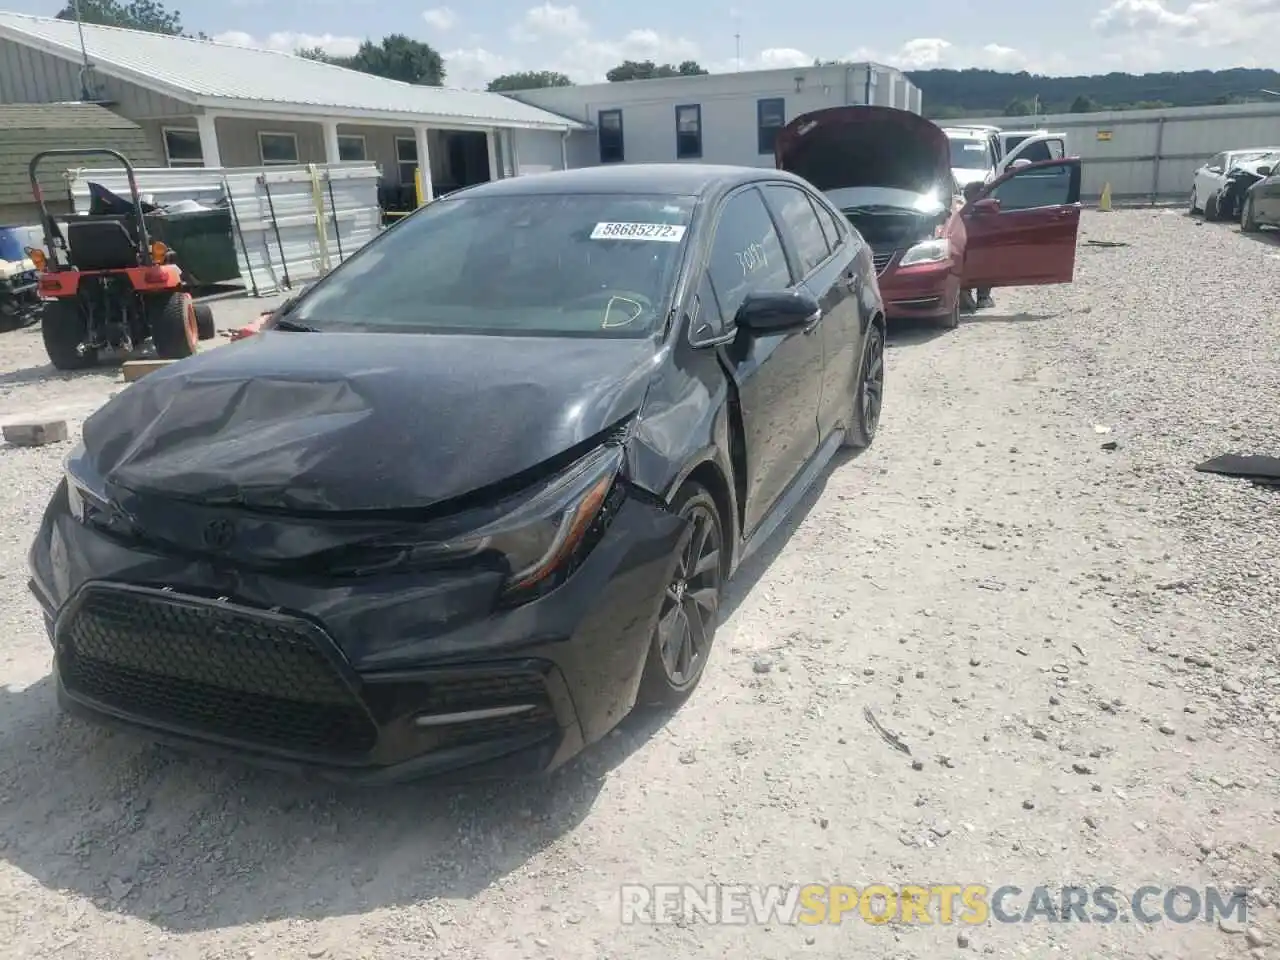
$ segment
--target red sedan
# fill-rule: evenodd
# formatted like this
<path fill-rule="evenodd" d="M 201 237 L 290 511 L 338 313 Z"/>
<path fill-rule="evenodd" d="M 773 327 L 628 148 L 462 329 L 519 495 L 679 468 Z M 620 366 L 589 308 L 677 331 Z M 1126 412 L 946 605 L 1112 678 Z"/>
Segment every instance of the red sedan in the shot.
<path fill-rule="evenodd" d="M 962 289 L 1069 283 L 1073 279 L 1080 210 L 1080 161 L 1077 157 L 1017 165 L 989 183 L 974 186 L 965 200 L 956 195 L 948 139 L 939 126 L 911 112 L 884 107 L 853 106 L 824 109 L 799 116 L 780 132 L 776 144 L 776 166 L 804 177 L 825 193 L 870 244 L 888 319 L 923 318 L 958 326 Z"/>

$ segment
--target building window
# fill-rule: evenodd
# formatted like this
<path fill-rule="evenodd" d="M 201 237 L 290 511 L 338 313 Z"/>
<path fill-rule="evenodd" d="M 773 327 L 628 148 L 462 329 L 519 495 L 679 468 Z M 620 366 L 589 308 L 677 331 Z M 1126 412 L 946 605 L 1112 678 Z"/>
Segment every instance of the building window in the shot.
<path fill-rule="evenodd" d="M 676 151 L 677 159 L 687 159 L 702 158 L 702 142 L 701 109 L 700 105 L 680 105 L 675 108 L 676 118 Z"/>
<path fill-rule="evenodd" d="M 622 111 L 618 109 L 599 111 L 598 118 L 599 157 L 601 163 L 623 162 L 625 157 Z"/>
<path fill-rule="evenodd" d="M 296 135 L 292 133 L 264 132 L 259 131 L 258 136 L 262 165 L 296 164 L 300 162 Z"/>
<path fill-rule="evenodd" d="M 365 136 L 359 135 L 339 135 L 337 138 L 338 144 L 339 160 L 344 162 L 355 161 L 367 161 Z"/>
<path fill-rule="evenodd" d="M 164 146 L 168 167 L 200 167 L 204 165 L 201 145 L 198 131 L 189 129 L 163 128 Z"/>
<path fill-rule="evenodd" d="M 396 152 L 399 182 L 400 186 L 412 186 L 415 181 L 415 176 L 418 165 L 418 155 L 416 138 L 396 137 Z"/>
<path fill-rule="evenodd" d="M 757 104 L 758 114 L 758 153 L 763 154 L 770 154 L 774 153 L 775 141 L 778 133 L 785 125 L 785 100 L 782 98 L 760 99 Z"/>

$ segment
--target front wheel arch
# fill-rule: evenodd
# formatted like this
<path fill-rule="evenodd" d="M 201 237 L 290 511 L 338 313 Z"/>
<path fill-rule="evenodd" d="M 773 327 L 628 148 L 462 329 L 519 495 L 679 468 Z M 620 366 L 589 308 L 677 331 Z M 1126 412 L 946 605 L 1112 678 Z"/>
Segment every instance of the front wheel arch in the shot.
<path fill-rule="evenodd" d="M 703 460 L 674 488 L 677 492 L 691 482 L 705 488 L 714 501 L 719 515 L 726 548 L 723 564 L 723 574 L 726 580 L 732 568 L 732 558 L 737 552 L 735 548 L 738 537 L 737 528 L 728 484 L 719 466 L 712 460 Z"/>

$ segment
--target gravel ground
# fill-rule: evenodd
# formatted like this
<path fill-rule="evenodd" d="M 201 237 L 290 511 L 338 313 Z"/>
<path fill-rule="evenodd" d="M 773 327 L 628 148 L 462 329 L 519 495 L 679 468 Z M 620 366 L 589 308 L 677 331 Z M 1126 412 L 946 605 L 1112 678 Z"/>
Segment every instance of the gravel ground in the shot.
<path fill-rule="evenodd" d="M 836 465 L 792 521 L 736 580 L 714 660 L 699 692 L 673 717 L 638 716 L 551 781 L 519 787 L 349 792 L 174 754 L 58 717 L 48 679 L 49 649 L 24 586 L 24 553 L 65 451 L 0 449 L 7 495 L 0 504 L 0 609 L 5 635 L 0 693 L 0 937 L 6 958 L 468 958 L 884 957 L 1258 958 L 1280 937 L 1280 785 L 1275 756 L 1280 717 L 1280 493 L 1191 471 L 1196 462 L 1225 451 L 1280 453 L 1280 237 L 1251 238 L 1165 210 L 1086 213 L 1084 236 L 1128 242 L 1128 247 L 1081 247 L 1074 286 L 1006 291 L 953 334 L 903 330 L 893 336 L 885 423 L 872 451 Z M 1110 885 L 1127 892 L 1145 884 L 1251 888 L 1249 931 L 1230 923 L 905 925 L 621 926 L 619 885 L 673 882 L 772 883 Z M 118 386 L 110 372 L 62 379 L 39 367 L 38 337 L 23 331 L 0 338 L 0 419 L 39 409 L 79 419 Z M 897 752 L 864 719 L 866 707 L 911 749 Z"/>

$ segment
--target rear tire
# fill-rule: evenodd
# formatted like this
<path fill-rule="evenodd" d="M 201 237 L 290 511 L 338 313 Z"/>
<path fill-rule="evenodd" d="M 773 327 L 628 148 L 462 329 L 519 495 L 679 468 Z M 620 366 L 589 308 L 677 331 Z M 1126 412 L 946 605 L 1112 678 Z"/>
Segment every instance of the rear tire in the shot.
<path fill-rule="evenodd" d="M 1217 193 L 1205 201 L 1204 210 L 1204 220 L 1212 222 L 1219 220 L 1218 198 Z"/>
<path fill-rule="evenodd" d="M 724 526 L 715 500 L 705 488 L 691 481 L 680 489 L 672 505 L 673 512 L 689 522 L 689 528 L 679 544 L 676 566 L 661 599 L 658 619 L 649 645 L 637 701 L 646 705 L 672 707 L 680 704 L 691 694 L 701 679 L 713 648 L 727 568 L 728 546 L 724 541 Z"/>
<path fill-rule="evenodd" d="M 194 306 L 196 316 L 198 337 L 200 341 L 212 340 L 216 335 L 216 328 L 212 309 L 206 304 L 197 302 Z"/>
<path fill-rule="evenodd" d="M 189 293 L 177 292 L 166 295 L 158 295 L 148 299 L 146 309 L 150 332 L 159 359 L 181 359 L 197 353 L 199 338 L 197 315 L 194 302 Z"/>
<path fill-rule="evenodd" d="M 78 349 L 85 339 L 87 332 L 87 325 L 78 303 L 73 299 L 61 299 L 46 302 L 42 311 L 41 324 L 42 337 L 47 354 L 55 369 L 68 371 L 88 369 L 97 362 L 97 350 L 87 350 L 82 354 Z"/>
<path fill-rule="evenodd" d="M 863 354 L 857 385 L 853 399 L 853 411 L 843 446 L 854 449 L 865 449 L 871 445 L 876 435 L 881 413 L 884 384 L 884 360 L 885 334 L 880 326 L 873 323 L 868 332 Z"/>
<path fill-rule="evenodd" d="M 1240 228 L 1243 233 L 1251 233 L 1258 232 L 1260 228 L 1256 220 L 1254 202 L 1254 200 L 1251 194 L 1247 194 L 1242 205 L 1240 220 Z"/>

